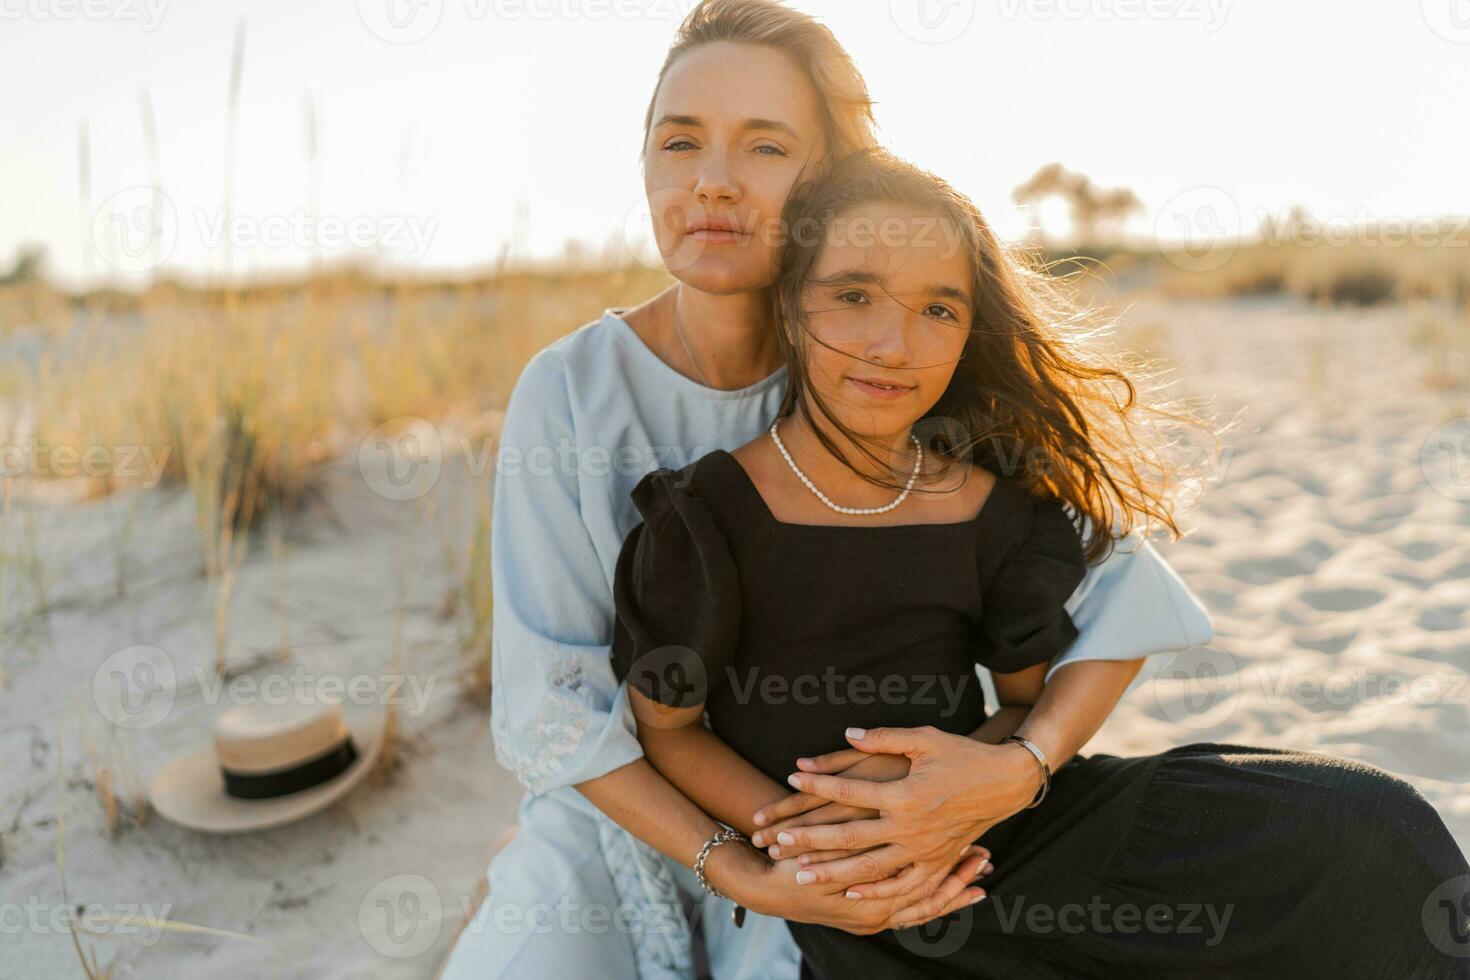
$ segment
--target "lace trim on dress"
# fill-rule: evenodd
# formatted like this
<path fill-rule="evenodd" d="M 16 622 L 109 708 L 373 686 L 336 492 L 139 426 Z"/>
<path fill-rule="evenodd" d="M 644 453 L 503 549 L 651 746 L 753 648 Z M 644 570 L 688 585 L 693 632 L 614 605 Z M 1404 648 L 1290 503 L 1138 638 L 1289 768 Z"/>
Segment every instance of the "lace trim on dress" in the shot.
<path fill-rule="evenodd" d="M 574 653 L 557 646 L 546 660 L 546 688 L 533 722 L 513 743 L 510 739 L 495 739 L 495 754 L 500 764 L 515 773 L 522 785 L 533 792 L 539 792 L 561 773 L 564 759 L 580 749 L 588 733 L 591 711 L 591 692 L 583 675 L 582 663 Z"/>

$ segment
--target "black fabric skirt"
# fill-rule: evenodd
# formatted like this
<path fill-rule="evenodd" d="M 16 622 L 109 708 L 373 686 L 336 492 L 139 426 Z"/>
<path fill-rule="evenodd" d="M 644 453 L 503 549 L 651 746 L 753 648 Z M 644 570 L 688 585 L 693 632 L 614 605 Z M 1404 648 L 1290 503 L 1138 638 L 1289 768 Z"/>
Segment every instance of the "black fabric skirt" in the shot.
<path fill-rule="evenodd" d="M 989 895 L 980 903 L 919 927 L 862 936 L 810 924 L 788 923 L 803 954 L 803 979 L 832 980 L 929 977 L 1008 978 L 1357 978 L 1376 980 L 1462 980 L 1470 977 L 1470 867 L 1437 812 L 1410 784 L 1375 767 L 1327 755 L 1197 742 L 1148 757 L 1078 756 L 1056 773 L 1043 804 L 1002 821 L 977 841 L 991 849 L 995 872 L 980 881 Z"/>

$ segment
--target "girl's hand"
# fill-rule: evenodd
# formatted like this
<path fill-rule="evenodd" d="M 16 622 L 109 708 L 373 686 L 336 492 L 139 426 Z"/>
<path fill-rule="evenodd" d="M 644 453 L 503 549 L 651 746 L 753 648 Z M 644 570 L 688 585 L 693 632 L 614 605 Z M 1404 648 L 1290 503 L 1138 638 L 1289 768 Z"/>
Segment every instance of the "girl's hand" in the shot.
<path fill-rule="evenodd" d="M 849 731 L 853 744 L 868 751 L 902 755 L 912 763 L 909 775 L 897 781 L 879 783 L 842 776 L 801 772 L 790 777 L 799 790 L 835 803 L 879 811 L 879 817 L 831 824 L 798 826 L 777 833 L 783 855 L 814 851 L 811 858 L 825 857 L 824 852 L 858 852 L 809 865 L 816 884 L 848 886 L 858 894 L 880 896 L 899 885 L 897 876 L 890 881 L 883 880 L 913 864 L 912 874 L 930 874 L 997 823 L 1025 807 L 1040 783 L 1040 771 L 1026 749 L 1013 745 L 995 746 L 927 727 L 915 729 L 875 729 L 865 733 Z"/>
<path fill-rule="evenodd" d="M 771 847 L 770 856 L 774 859 L 798 856 L 803 850 L 781 848 L 776 842 L 776 836 L 780 831 L 796 826 L 837 823 L 857 819 L 870 819 L 879 816 L 875 810 L 832 803 L 822 797 L 798 791 L 782 800 L 762 808 L 754 814 L 753 822 L 762 828 L 751 837 L 756 847 Z M 903 778 L 909 773 L 910 759 L 901 755 L 872 754 L 856 749 L 846 749 L 813 758 L 798 758 L 797 765 L 805 772 L 835 774 L 877 782 L 885 782 Z"/>
<path fill-rule="evenodd" d="M 749 857 L 731 857 L 738 867 L 727 866 L 722 874 L 727 884 L 711 876 L 711 882 L 748 908 L 762 914 L 837 928 L 858 935 L 869 935 L 886 929 L 919 924 L 956 911 L 985 897 L 984 889 L 972 884 L 986 862 L 980 848 L 967 848 L 957 860 L 936 874 L 910 877 L 909 887 L 892 896 L 873 898 L 848 897 L 844 888 L 799 882 L 797 875 L 807 870 L 793 860 L 765 861 L 764 867 L 749 864 Z M 741 847 L 746 856 L 760 854 L 752 848 Z"/>

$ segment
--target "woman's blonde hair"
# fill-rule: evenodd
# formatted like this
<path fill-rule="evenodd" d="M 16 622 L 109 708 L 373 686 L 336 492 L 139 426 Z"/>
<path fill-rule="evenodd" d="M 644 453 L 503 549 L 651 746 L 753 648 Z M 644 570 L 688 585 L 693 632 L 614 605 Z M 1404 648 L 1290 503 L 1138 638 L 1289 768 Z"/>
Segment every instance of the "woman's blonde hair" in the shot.
<path fill-rule="evenodd" d="M 877 143 L 872 105 L 865 80 L 842 45 L 827 27 L 808 15 L 771 0 L 702 0 L 682 23 L 662 67 L 645 118 L 645 148 L 653 123 L 654 106 L 668 71 L 680 57 L 706 44 L 725 42 L 765 46 L 784 53 L 807 76 L 814 91 L 823 132 L 826 159 L 830 162 Z"/>
<path fill-rule="evenodd" d="M 1184 409 L 1139 397 L 1145 372 L 1154 366 L 1140 357 L 1106 356 L 1095 347 L 1101 334 L 1057 286 L 1051 276 L 998 239 L 974 204 L 945 181 L 879 149 L 858 152 L 839 162 L 818 181 L 800 187 L 787 203 L 783 227 L 804 231 L 788 236 L 774 293 L 775 311 L 790 381 L 778 418 L 798 411 L 811 423 L 814 409 L 866 457 L 880 475 L 865 474 L 817 425 L 814 431 L 828 451 L 875 485 L 901 490 L 909 474 L 869 451 L 866 440 L 832 416 L 813 389 L 806 365 L 806 341 L 819 342 L 809 328 L 805 294 L 828 231 L 843 214 L 868 203 L 893 204 L 934 214 L 946 223 L 969 260 L 974 313 L 962 355 L 946 391 L 913 430 L 943 462 L 943 473 L 964 461 L 1016 479 L 1030 494 L 1061 499 L 1094 523 L 1084 550 L 1089 562 L 1105 557 L 1114 539 L 1139 525 L 1163 524 L 1180 537 L 1174 513 L 1179 491 L 1199 485 L 1203 466 L 1218 448 L 1218 437 L 1208 425 Z M 1211 454 L 1194 453 L 1200 443 L 1185 441 L 1194 459 L 1177 452 L 1179 435 L 1204 433 L 1214 445 Z"/>

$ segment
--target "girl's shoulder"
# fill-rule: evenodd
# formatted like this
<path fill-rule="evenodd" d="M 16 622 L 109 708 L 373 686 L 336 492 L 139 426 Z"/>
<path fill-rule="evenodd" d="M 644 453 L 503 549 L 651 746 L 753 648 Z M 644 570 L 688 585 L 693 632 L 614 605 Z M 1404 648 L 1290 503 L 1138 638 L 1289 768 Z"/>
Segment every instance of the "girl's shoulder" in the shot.
<path fill-rule="evenodd" d="M 651 522 L 662 516 L 678 512 L 686 513 L 696 508 L 717 517 L 723 516 L 731 501 L 731 467 L 739 466 L 729 454 L 722 450 L 714 450 L 680 467 L 662 466 L 645 474 L 635 486 L 632 496 L 645 520 Z"/>

